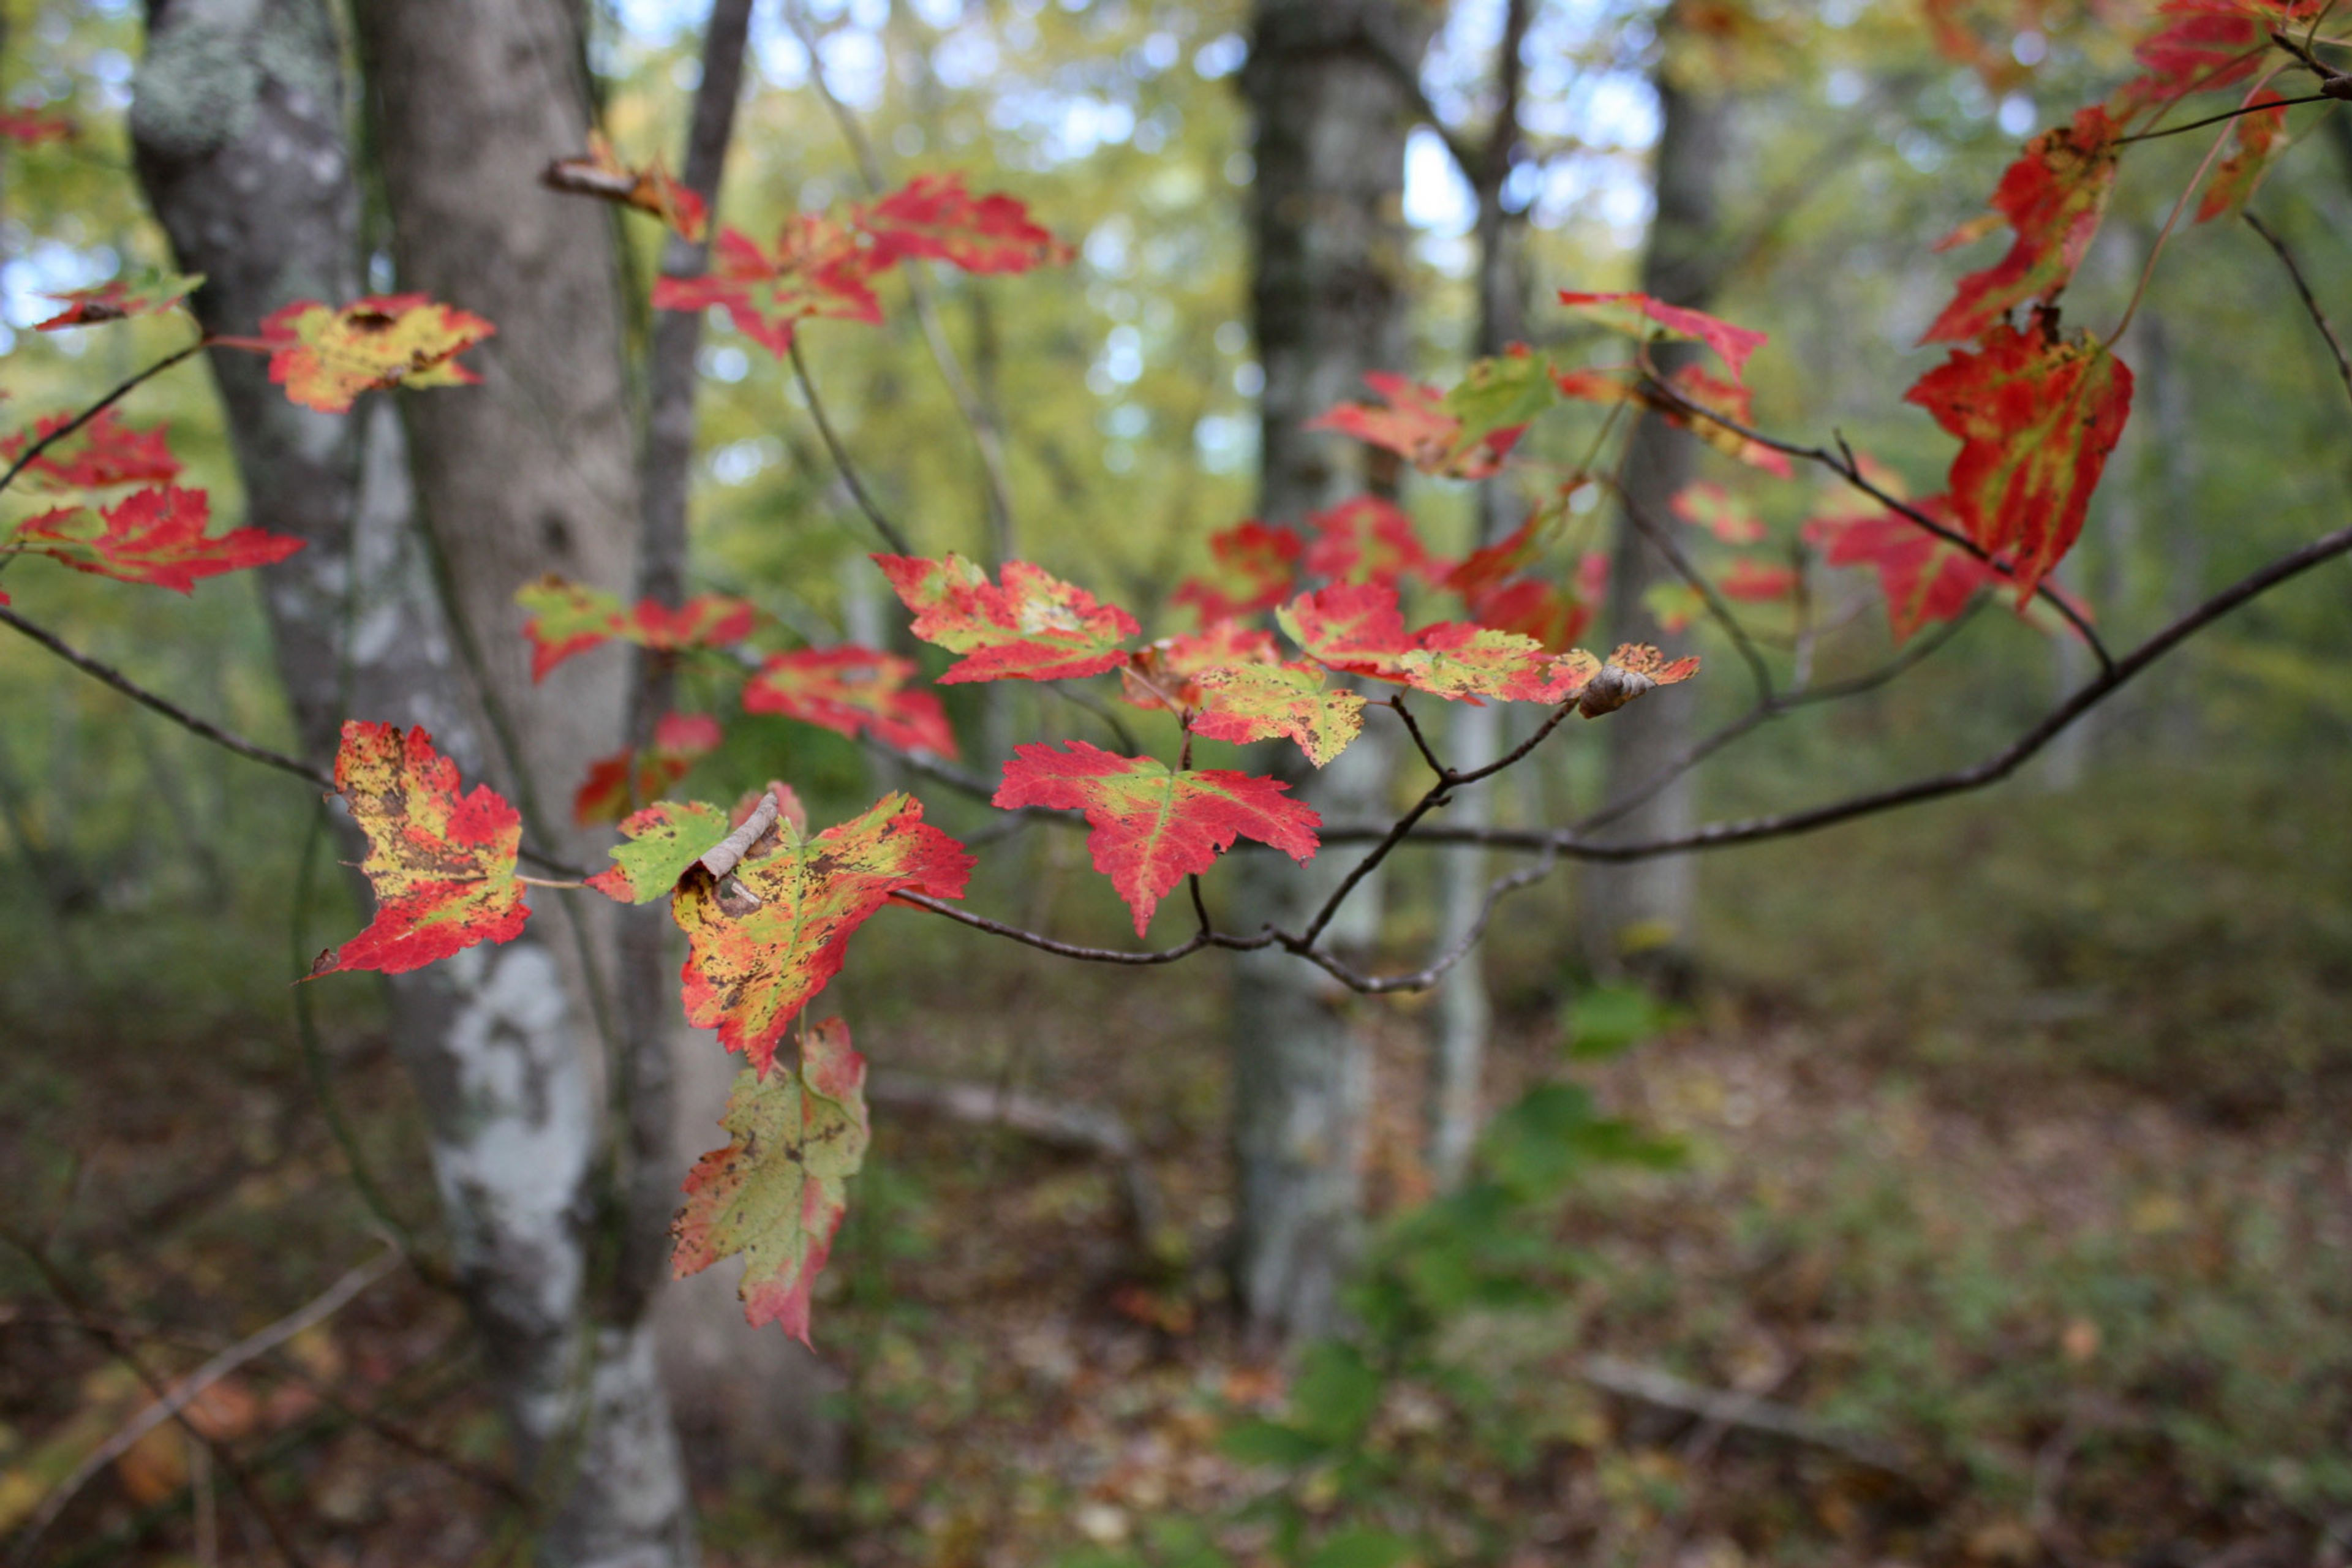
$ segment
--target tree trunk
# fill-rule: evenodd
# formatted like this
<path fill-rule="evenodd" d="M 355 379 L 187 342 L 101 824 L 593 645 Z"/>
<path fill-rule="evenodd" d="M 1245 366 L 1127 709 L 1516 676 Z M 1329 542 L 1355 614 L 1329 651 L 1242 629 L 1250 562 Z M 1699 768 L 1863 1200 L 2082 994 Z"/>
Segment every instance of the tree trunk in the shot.
<path fill-rule="evenodd" d="M 563 922 L 542 909 L 524 936 L 388 982 L 400 1054 L 419 1088 L 460 1284 L 519 1437 L 553 1500 L 547 1556 L 559 1563 L 667 1565 L 690 1556 L 683 1486 L 647 1341 L 633 1323 L 584 1324 L 602 1158 L 596 1078 L 582 1043 L 589 1010 Z M 345 716 L 425 724 L 470 776 L 504 773 L 507 758 L 464 652 L 479 633 L 450 619 L 434 550 L 416 529 L 402 429 L 383 399 L 342 417 L 296 407 L 268 384 L 263 361 L 234 352 L 212 359 L 255 525 L 304 538 L 305 552 L 264 572 L 263 594 L 304 751 L 325 758 Z M 131 121 L 140 175 L 184 267 L 211 278 L 194 303 L 208 330 L 248 334 L 262 315 L 295 298 L 343 301 L 361 292 L 358 183 L 344 127 L 339 42 L 324 5 L 310 0 L 153 0 Z M 439 279 L 445 298 L 481 309 L 512 331 L 506 302 Z M 541 537 L 562 521 L 549 504 L 532 514 Z M 550 837 L 541 818 L 530 837 L 563 854 L 578 847 Z M 601 706 L 584 680 L 573 698 L 591 715 Z M 478 408 L 505 388 L 494 388 L 457 396 Z M 616 716 L 617 685 L 608 680 L 602 710 Z"/>
<path fill-rule="evenodd" d="M 1719 174 L 1729 153 L 1729 105 L 1719 96 L 1678 87 L 1663 63 L 1654 78 L 1662 123 L 1654 172 L 1655 208 L 1640 280 L 1643 291 L 1671 304 L 1705 309 L 1715 292 L 1720 259 L 1709 249 L 1717 220 Z M 1673 856 L 1584 868 L 1580 884 L 1580 932 L 1588 963 L 1604 976 L 1633 969 L 1671 984 L 1686 970 L 1695 905 L 1696 865 L 1688 857 Z M 1633 520 L 1671 526 L 1670 500 L 1694 475 L 1696 443 L 1691 435 L 1654 416 L 1643 416 L 1633 431 L 1623 468 L 1622 521 L 1612 557 L 1603 645 L 1623 641 L 1662 643 L 1664 634 L 1643 601 L 1650 587 L 1671 579 L 1671 566 Z M 1640 803 L 1607 829 L 1613 837 L 1634 842 L 1680 834 L 1695 824 L 1695 778 L 1687 773 L 1662 787 L 1651 786 L 1690 743 L 1695 710 L 1687 701 L 1633 702 L 1604 723 L 1605 798 L 1612 803 L 1640 795 Z M 1668 374 L 1690 357 L 1690 345 L 1664 344 L 1650 351 L 1660 371 Z"/>
<path fill-rule="evenodd" d="M 1404 146 L 1411 110 L 1397 71 L 1414 68 L 1431 20 L 1407 0 L 1257 0 L 1244 88 L 1255 118 L 1253 316 L 1263 377 L 1261 516 L 1288 526 L 1368 488 L 1362 447 L 1344 437 L 1303 426 L 1332 405 L 1360 397 L 1364 372 L 1402 367 L 1409 357 L 1403 311 L 1409 237 L 1401 222 Z M 1349 1016 L 1356 1000 L 1306 963 L 1271 951 L 1238 956 L 1234 989 L 1234 1131 L 1239 1194 L 1234 1268 L 1237 1297 L 1253 1335 L 1265 1343 L 1326 1331 L 1336 1321 L 1339 1287 L 1356 1249 L 1360 1224 L 1360 1156 L 1370 1083 L 1366 1045 Z M 1241 857 L 1243 907 L 1293 926 L 1321 902 L 1346 869 L 1346 856 L 1330 852 L 1303 874 L 1272 856 Z M 1382 732 L 1372 729 L 1303 791 L 1328 816 L 1363 816 L 1385 807 L 1390 748 Z M 1378 890 L 1367 880 L 1331 931 L 1336 941 L 1365 948 L 1378 930 Z"/>

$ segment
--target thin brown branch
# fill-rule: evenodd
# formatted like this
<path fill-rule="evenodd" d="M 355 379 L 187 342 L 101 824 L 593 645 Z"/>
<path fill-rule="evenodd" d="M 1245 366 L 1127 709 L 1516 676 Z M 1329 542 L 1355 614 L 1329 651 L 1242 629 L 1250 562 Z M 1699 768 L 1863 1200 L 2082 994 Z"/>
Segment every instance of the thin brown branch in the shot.
<path fill-rule="evenodd" d="M 2121 146 L 2187 132 L 2264 110 L 2332 101 L 2329 95 L 2323 93 L 2302 98 L 2280 100 L 2276 101 L 2246 105 L 2195 121 L 2158 130 L 2116 138 L 2106 145 Z"/>
<path fill-rule="evenodd" d="M 48 447 L 76 432 L 141 384 L 198 353 L 210 340 L 200 339 L 137 372 L 76 415 L 72 419 L 30 443 L 0 475 L 0 491 L 5 491 L 26 468 L 40 457 Z"/>
<path fill-rule="evenodd" d="M 900 890 L 890 894 L 892 900 L 949 918 L 967 926 L 1060 956 L 1081 961 L 1130 966 L 1153 966 L 1177 962 L 1212 946 L 1234 951 L 1255 951 L 1277 944 L 1278 939 L 1270 927 L 1255 938 L 1241 938 L 1204 929 L 1174 948 L 1145 952 L 1092 947 L 1069 943 L 980 915 L 927 895 Z"/>
<path fill-rule="evenodd" d="M 89 1480 L 156 1427 L 177 1417 L 210 1386 L 335 1313 L 390 1271 L 402 1256 L 396 1248 L 391 1247 L 348 1271 L 331 1287 L 304 1306 L 216 1353 L 132 1417 L 92 1451 L 43 1499 L 26 1522 L 12 1549 L 12 1563 L 28 1563 L 37 1540 Z M 110 1324 L 106 1331 L 120 1335 Z"/>
<path fill-rule="evenodd" d="M 1841 437 L 1839 451 L 1787 441 L 1760 432 L 1695 401 L 1644 367 L 1643 384 L 1646 392 L 1661 398 L 1685 414 L 1703 418 L 1739 437 L 1782 454 L 1811 462 L 1834 473 L 1850 485 L 1920 528 L 1980 561 L 2000 575 L 2013 579 L 2017 574 L 2014 564 L 1997 558 L 1970 538 L 1868 479 Z M 2105 672 L 2113 672 L 2115 659 L 2084 614 L 2046 582 L 2037 585 L 2036 595 L 2051 605 L 2084 639 Z"/>
<path fill-rule="evenodd" d="M 1557 857 L 1547 848 L 1538 864 L 1498 877 L 1489 884 L 1477 916 L 1460 939 L 1421 969 L 1399 974 L 1376 976 L 1357 970 L 1309 946 L 1283 942 L 1287 949 L 1312 963 L 1352 990 L 1371 995 L 1430 989 L 1468 956 L 1481 940 L 1503 898 L 1548 877 L 1557 866 Z"/>
<path fill-rule="evenodd" d="M 2347 395 L 2352 395 L 2352 357 L 2348 357 L 2342 341 L 2315 298 L 2295 259 L 2282 239 L 2250 209 L 2243 212 L 2244 220 L 2277 256 L 2286 270 L 2307 311 L 2332 354 Z"/>
<path fill-rule="evenodd" d="M 80 1330 L 136 1376 L 158 1402 L 169 1403 L 172 1392 L 132 1347 L 91 1307 L 39 1242 L 0 1220 L 0 1239 L 26 1258 Z M 173 1408 L 170 1416 L 210 1453 L 269 1537 L 278 1554 L 293 1568 L 309 1568 L 309 1560 L 293 1541 L 283 1520 L 262 1495 L 247 1471 L 225 1445 L 206 1434 L 182 1408 Z"/>
<path fill-rule="evenodd" d="M 857 507 L 895 554 L 914 555 L 914 549 L 875 501 L 860 479 L 855 465 L 827 416 L 795 336 L 789 347 L 789 356 L 797 384 L 839 475 Z"/>

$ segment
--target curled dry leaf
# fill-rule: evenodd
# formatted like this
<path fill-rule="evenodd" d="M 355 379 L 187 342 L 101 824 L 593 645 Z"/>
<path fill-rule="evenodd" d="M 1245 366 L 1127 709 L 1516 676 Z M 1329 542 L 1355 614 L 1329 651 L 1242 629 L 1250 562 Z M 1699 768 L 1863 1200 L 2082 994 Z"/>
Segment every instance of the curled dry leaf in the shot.
<path fill-rule="evenodd" d="M 165 311 L 175 307 L 205 282 L 202 275 L 180 275 L 150 271 L 90 288 L 43 296 L 68 307 L 64 311 L 37 323 L 34 330 L 45 332 L 109 322 Z"/>
<path fill-rule="evenodd" d="M 606 200 L 653 216 L 687 240 L 699 243 L 707 227 L 706 205 L 698 194 L 672 179 L 658 156 L 642 167 L 625 164 L 604 136 L 591 131 L 585 156 L 552 160 L 541 175 L 543 183 L 552 189 Z"/>

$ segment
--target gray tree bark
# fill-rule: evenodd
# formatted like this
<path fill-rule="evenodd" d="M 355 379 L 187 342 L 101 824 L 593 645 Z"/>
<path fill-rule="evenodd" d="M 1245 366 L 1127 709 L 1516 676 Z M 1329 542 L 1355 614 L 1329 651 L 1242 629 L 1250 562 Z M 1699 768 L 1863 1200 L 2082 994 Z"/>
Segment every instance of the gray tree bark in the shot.
<path fill-rule="evenodd" d="M 1654 77 L 1662 126 L 1654 167 L 1654 212 L 1641 275 L 1641 289 L 1667 303 L 1703 309 L 1712 302 L 1722 262 L 1710 247 L 1717 223 L 1720 174 L 1729 153 L 1729 105 L 1720 96 L 1681 89 L 1662 63 Z M 1696 898 L 1696 864 L 1688 856 L 1585 867 L 1580 884 L 1580 934 L 1588 963 L 1604 976 L 1634 968 L 1664 980 L 1686 964 Z M 1613 551 L 1603 643 L 1664 641 L 1664 633 L 1643 601 L 1650 587 L 1672 577 L 1671 566 L 1633 520 L 1671 526 L 1670 500 L 1693 477 L 1697 443 L 1690 434 L 1650 415 L 1635 425 L 1623 464 L 1621 530 Z M 1687 772 L 1662 788 L 1651 784 L 1690 743 L 1695 710 L 1688 702 L 1636 702 L 1612 715 L 1603 728 L 1605 798 L 1612 803 L 1638 795 L 1641 803 L 1608 828 L 1609 835 L 1635 841 L 1676 836 L 1695 824 L 1695 776 Z M 1653 359 L 1664 374 L 1687 361 L 1690 345 L 1654 346 Z M 1671 11 L 1660 19 L 1662 32 L 1671 29 Z"/>
<path fill-rule="evenodd" d="M 542 903 L 525 936 L 390 982 L 396 1039 L 424 1104 L 457 1277 L 523 1453 L 549 1500 L 545 1558 L 561 1563 L 672 1565 L 691 1556 L 685 1488 L 647 1336 L 638 1323 L 594 1312 L 596 1233 L 608 1158 L 579 933 Z M 342 417 L 290 405 L 255 357 L 230 353 L 213 362 L 256 524 L 306 539 L 307 550 L 265 574 L 264 597 L 305 751 L 326 757 L 344 716 L 425 724 L 470 777 L 488 776 L 528 801 L 533 784 L 562 784 L 618 736 L 618 681 L 591 671 L 568 683 L 566 712 L 478 679 L 520 664 L 507 602 L 519 577 L 494 590 L 480 550 L 443 550 L 410 523 L 415 501 L 401 426 L 383 399 Z M 184 265 L 212 279 L 194 303 L 209 329 L 247 334 L 269 310 L 299 297 L 341 302 L 361 292 L 358 184 L 344 124 L 340 40 L 318 0 L 153 0 L 132 119 L 141 177 Z M 507 506 L 467 494 L 462 531 L 533 574 L 543 557 L 614 586 L 627 558 L 572 521 L 580 473 L 553 439 L 513 441 L 530 461 L 506 464 Z M 569 439 L 593 446 L 600 433 L 533 383 L 556 358 L 514 295 L 410 267 L 403 282 L 488 314 L 506 334 L 491 387 L 454 394 L 461 424 L 526 399 Z M 415 443 L 426 502 L 448 516 L 452 467 L 442 445 Z M 465 148 L 478 197 L 510 170 Z M 478 223 L 468 235 L 486 270 L 512 251 Z M 535 811 L 529 837 L 560 855 L 580 851 Z M 450 39 L 479 43 L 500 29 L 478 17 L 451 23 Z M 610 450 L 625 476 L 630 447 L 625 423 Z M 566 266 L 602 255 L 601 231 Z M 617 338 L 588 348 L 607 351 L 617 387 Z M 500 731 L 532 737 L 530 752 L 505 742 Z M 489 210 L 528 207 L 509 190 Z M 521 72 L 499 93 L 530 94 Z"/>
<path fill-rule="evenodd" d="M 1399 71 L 1415 68 L 1433 19 L 1408 0 L 1257 0 L 1244 89 L 1255 115 L 1253 321 L 1263 374 L 1261 515 L 1273 524 L 1298 524 L 1309 513 L 1376 486 L 1357 442 L 1303 426 L 1329 407 L 1361 397 L 1364 372 L 1404 367 L 1409 357 L 1403 310 L 1409 238 L 1402 221 L 1403 157 L 1412 109 Z M 1370 1058 L 1349 1013 L 1359 1003 L 1308 965 L 1274 951 L 1236 958 L 1233 1005 L 1234 1129 L 1238 1194 L 1233 1269 L 1238 1300 L 1253 1335 L 1269 1342 L 1324 1331 L 1336 1322 L 1339 1288 L 1359 1246 Z M 1293 925 L 1322 902 L 1345 869 L 1346 857 L 1328 852 L 1303 874 L 1268 856 L 1241 857 L 1243 906 Z M 1391 767 L 1384 734 L 1368 733 L 1302 791 L 1327 816 L 1363 816 L 1383 808 Z M 1336 941 L 1363 949 L 1378 931 L 1378 894 L 1368 879 L 1331 931 Z"/>

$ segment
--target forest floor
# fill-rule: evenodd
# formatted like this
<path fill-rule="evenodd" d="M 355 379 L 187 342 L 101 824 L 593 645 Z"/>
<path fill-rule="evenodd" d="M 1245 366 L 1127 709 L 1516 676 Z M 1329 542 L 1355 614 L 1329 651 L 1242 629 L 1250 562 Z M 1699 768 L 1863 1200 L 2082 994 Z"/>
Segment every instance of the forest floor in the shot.
<path fill-rule="evenodd" d="M 1489 1100 L 1562 1079 L 1684 1152 L 1671 1169 L 1596 1163 L 1527 1238 L 1561 1283 L 1547 1300 L 1449 1319 L 1381 1385 L 1359 1435 L 1364 1463 L 1246 1464 L 1229 1451 L 1237 1425 L 1289 1408 L 1290 1374 L 1242 1352 L 1223 1302 L 1214 1248 L 1229 1219 L 1215 971 L 1108 976 L 991 952 L 983 973 L 958 936 L 904 914 L 883 921 L 901 962 L 852 968 L 830 996 L 877 1064 L 1115 1113 L 1133 1131 L 1171 1225 L 1150 1257 L 1127 1225 L 1116 1165 L 1006 1132 L 887 1109 L 816 1307 L 817 1350 L 842 1374 L 840 1473 L 818 1477 L 793 1452 L 709 1455 L 699 1483 L 707 1543 L 728 1565 L 1482 1563 L 2121 1564 L 2211 1568 L 2352 1563 L 2352 1184 L 2340 1059 L 2268 1096 L 2115 1056 L 2098 1021 L 2190 1008 L 2191 965 L 2155 952 L 2179 990 L 2156 1000 L 2072 973 L 2007 984 L 1972 1014 L 1887 967 L 1872 1006 L 1753 977 L 1770 943 L 1738 950 L 1678 1024 L 1607 1061 L 1571 1061 L 1562 1047 L 1567 983 L 1529 957 L 1559 909 L 1537 902 L 1496 954 L 1502 1007 Z M 18 1563 L 264 1563 L 278 1560 L 221 1467 L 169 1426 L 109 1451 L 147 1394 L 93 1328 L 159 1375 L 178 1375 L 384 1255 L 282 1024 L 157 1019 L 132 1054 L 59 1027 L 0 1058 L 0 1182 L 12 1227 L 36 1226 L 73 1300 L 10 1258 L 0 1270 L 0 1521 Z M 527 1561 L 529 1532 L 503 1489 L 501 1436 L 455 1305 L 395 1267 L 321 1321 L 227 1376 L 194 1410 L 320 1568 Z M 365 1020 L 331 1020 L 327 1058 L 394 1206 L 432 1237 L 430 1190 L 397 1068 Z M 1409 1001 L 1360 1005 L 1378 1064 L 1370 1190 L 1391 1222 L 1425 1198 L 1416 1114 L 1428 1014 Z M 26 1528 L 68 1482 L 77 1489 L 32 1545 Z M 1423 1542 L 1417 1558 L 1381 1554 L 1378 1531 Z M 2211 965 L 2242 965 L 2235 937 L 2210 940 Z M 2315 995 L 2352 983 L 2320 965 Z"/>

